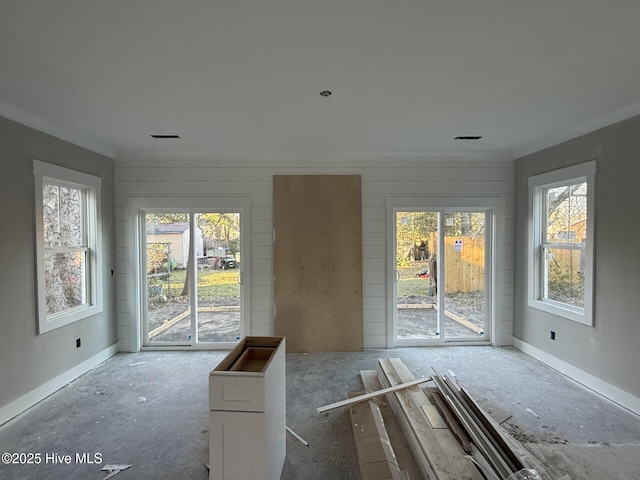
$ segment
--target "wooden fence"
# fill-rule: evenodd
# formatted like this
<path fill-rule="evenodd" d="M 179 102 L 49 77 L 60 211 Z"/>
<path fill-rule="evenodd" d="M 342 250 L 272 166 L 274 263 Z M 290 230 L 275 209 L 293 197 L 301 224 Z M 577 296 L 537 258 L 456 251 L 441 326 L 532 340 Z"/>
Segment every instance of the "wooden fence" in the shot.
<path fill-rule="evenodd" d="M 445 237 L 445 263 L 444 268 L 446 292 L 450 293 L 478 291 L 484 291 L 484 287 L 485 277 L 484 272 L 485 260 L 484 253 L 485 249 L 484 238 L 458 237 Z"/>
<path fill-rule="evenodd" d="M 550 284 L 554 284 L 559 285 L 580 284 L 583 278 L 584 270 L 583 252 L 580 250 L 558 249 L 552 249 L 553 256 L 547 258 L 548 266 L 548 280 Z"/>

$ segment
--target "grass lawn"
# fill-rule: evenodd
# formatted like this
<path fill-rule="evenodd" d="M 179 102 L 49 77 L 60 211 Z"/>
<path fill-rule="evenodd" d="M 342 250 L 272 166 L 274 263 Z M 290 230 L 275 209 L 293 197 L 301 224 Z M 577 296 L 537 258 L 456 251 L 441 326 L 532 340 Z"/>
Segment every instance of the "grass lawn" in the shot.
<path fill-rule="evenodd" d="M 199 297 L 239 297 L 240 293 L 240 286 L 238 282 L 238 269 L 223 270 L 205 269 L 197 272 Z M 415 275 L 424 267 L 416 266 L 398 267 L 400 278 L 398 284 L 398 296 L 404 297 L 411 296 L 426 296 L 430 286 L 429 278 L 420 278 Z M 149 279 L 148 283 L 149 287 L 163 285 L 163 293 L 167 294 L 167 284 L 169 283 L 171 296 L 178 296 L 182 291 L 187 270 L 176 270 L 171 272 L 170 279 L 159 277 Z"/>
<path fill-rule="evenodd" d="M 240 293 L 240 286 L 238 282 L 239 269 L 222 270 L 206 269 L 197 271 L 198 292 L 200 297 L 239 297 Z M 152 278 L 148 280 L 148 287 L 163 285 L 163 293 L 167 294 L 167 285 L 169 285 L 170 291 L 170 296 L 176 296 L 180 294 L 183 288 L 186 274 L 186 270 L 173 270 L 169 278 Z"/>
<path fill-rule="evenodd" d="M 429 278 L 420 278 L 415 275 L 425 267 L 416 264 L 415 266 L 397 267 L 399 274 L 399 279 L 397 287 L 397 293 L 398 297 L 419 296 L 427 296 L 430 286 Z"/>

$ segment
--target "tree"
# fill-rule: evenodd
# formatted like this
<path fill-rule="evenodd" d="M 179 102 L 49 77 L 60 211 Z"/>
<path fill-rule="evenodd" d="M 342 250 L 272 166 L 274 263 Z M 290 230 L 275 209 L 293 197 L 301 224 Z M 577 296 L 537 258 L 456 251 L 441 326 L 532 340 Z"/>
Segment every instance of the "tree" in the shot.
<path fill-rule="evenodd" d="M 229 248 L 234 254 L 239 250 L 240 216 L 238 213 L 227 212 L 225 213 L 205 213 L 197 214 L 196 220 L 197 224 L 202 230 L 205 237 L 212 242 L 211 248 L 220 247 Z"/>
<path fill-rule="evenodd" d="M 146 225 L 156 225 L 166 223 L 186 222 L 190 223 L 193 216 L 197 228 L 202 229 L 204 246 L 208 249 L 223 248 L 229 248 L 233 254 L 239 251 L 240 220 L 240 214 L 231 212 L 221 213 L 211 212 L 213 213 L 149 213 L 146 217 Z M 195 243 L 192 239 L 189 243 L 189 251 L 186 268 L 185 280 L 180 296 L 189 296 L 194 266 L 192 260 L 195 256 Z"/>
<path fill-rule="evenodd" d="M 572 231 L 577 235 L 577 226 L 586 221 L 587 215 L 587 198 L 586 183 L 580 183 L 557 187 L 550 188 L 546 191 L 547 213 L 547 236 L 561 232 L 566 232 L 566 236 L 559 239 L 572 240 L 568 237 Z"/>
<path fill-rule="evenodd" d="M 397 245 L 397 258 L 398 264 L 403 264 L 413 253 L 413 248 L 423 240 L 427 241 L 432 233 L 437 231 L 438 221 L 438 216 L 437 212 L 428 212 L 414 211 L 412 212 L 397 212 L 396 217 Z"/>
<path fill-rule="evenodd" d="M 46 303 L 48 313 L 57 313 L 83 304 L 86 295 L 85 290 L 86 286 L 82 279 L 86 260 L 85 246 L 86 242 L 83 230 L 82 215 L 82 204 L 83 194 L 79 189 L 50 184 L 43 184 L 43 212 Z"/>
<path fill-rule="evenodd" d="M 186 271 L 185 279 L 182 291 L 180 295 L 183 296 L 188 296 L 190 289 L 191 279 L 193 272 L 194 265 L 193 264 L 192 259 L 194 255 L 195 245 L 195 241 L 189 241 L 189 250 Z"/>

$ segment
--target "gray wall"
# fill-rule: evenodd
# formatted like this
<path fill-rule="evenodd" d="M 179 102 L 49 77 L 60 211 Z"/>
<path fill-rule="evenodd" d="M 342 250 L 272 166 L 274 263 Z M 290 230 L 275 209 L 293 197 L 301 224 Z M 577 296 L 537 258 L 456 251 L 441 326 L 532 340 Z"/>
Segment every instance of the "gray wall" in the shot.
<path fill-rule="evenodd" d="M 638 211 L 640 189 L 640 117 L 636 117 L 520 159 L 516 160 L 516 217 L 514 319 L 514 336 L 527 343 L 602 380 L 640 398 L 640 376 L 637 369 L 640 364 L 640 250 L 638 243 L 640 236 L 640 215 Z M 528 207 L 527 178 L 532 175 L 593 159 L 597 160 L 595 200 L 595 297 L 594 326 L 590 327 L 554 316 L 527 306 L 527 225 Z M 555 330 L 558 336 L 554 342 L 550 340 L 549 330 Z"/>
<path fill-rule="evenodd" d="M 110 275 L 114 264 L 113 173 L 113 160 L 22 125 L 0 117 L 0 177 L 2 184 L 0 191 L 0 250 L 1 254 L 0 270 L 0 408 L 6 405 L 100 352 L 116 342 L 116 334 L 114 278 Z M 38 336 L 37 329 L 35 283 L 34 198 L 33 159 L 52 163 L 102 177 L 102 204 L 104 263 L 104 311 L 97 315 Z M 76 350 L 75 341 L 80 336 L 83 345 Z"/>

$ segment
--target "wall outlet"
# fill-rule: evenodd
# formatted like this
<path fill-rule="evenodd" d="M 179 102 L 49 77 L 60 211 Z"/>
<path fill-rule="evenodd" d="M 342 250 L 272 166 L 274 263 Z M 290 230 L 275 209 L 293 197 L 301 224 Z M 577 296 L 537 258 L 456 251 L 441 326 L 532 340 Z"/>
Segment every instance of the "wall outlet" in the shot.
<path fill-rule="evenodd" d="M 77 338 L 76 341 L 76 348 L 80 348 L 81 346 L 81 338 Z"/>
<path fill-rule="evenodd" d="M 552 330 L 551 332 L 550 330 L 550 338 L 551 340 L 555 340 L 556 338 L 556 332 Z"/>

